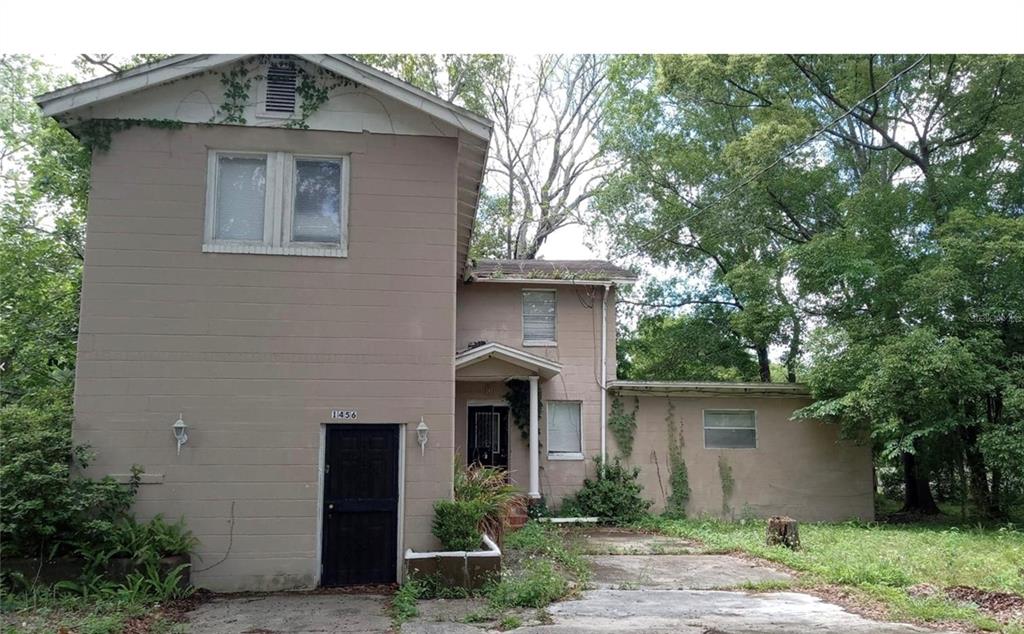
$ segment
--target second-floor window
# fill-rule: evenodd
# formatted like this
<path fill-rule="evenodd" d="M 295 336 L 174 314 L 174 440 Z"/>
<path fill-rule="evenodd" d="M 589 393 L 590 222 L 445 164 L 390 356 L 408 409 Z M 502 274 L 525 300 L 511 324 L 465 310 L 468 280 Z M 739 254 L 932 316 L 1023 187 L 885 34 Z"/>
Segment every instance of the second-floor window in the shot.
<path fill-rule="evenodd" d="M 302 255 L 341 256 L 347 255 L 348 157 L 307 156 L 281 152 L 254 153 L 212 151 L 210 155 L 207 188 L 206 228 L 203 250 L 214 252 Z"/>
<path fill-rule="evenodd" d="M 527 345 L 556 345 L 556 292 L 552 290 L 528 290 L 523 292 L 523 343 Z"/>

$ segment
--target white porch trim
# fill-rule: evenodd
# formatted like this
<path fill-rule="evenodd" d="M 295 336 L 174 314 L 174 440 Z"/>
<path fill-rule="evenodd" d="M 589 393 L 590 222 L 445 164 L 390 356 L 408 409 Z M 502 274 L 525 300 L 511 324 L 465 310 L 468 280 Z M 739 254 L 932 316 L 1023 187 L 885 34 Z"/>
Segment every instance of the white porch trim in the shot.
<path fill-rule="evenodd" d="M 539 407 L 538 388 L 539 376 L 529 376 L 530 391 L 529 436 L 529 484 L 528 495 L 532 498 L 540 498 L 539 483 L 539 425 L 538 421 Z"/>
<path fill-rule="evenodd" d="M 492 358 L 502 361 L 521 368 L 546 380 L 552 378 L 560 373 L 563 365 L 537 355 L 495 342 L 491 342 L 465 351 L 456 355 L 455 360 L 455 366 L 456 372 L 462 369 Z"/>

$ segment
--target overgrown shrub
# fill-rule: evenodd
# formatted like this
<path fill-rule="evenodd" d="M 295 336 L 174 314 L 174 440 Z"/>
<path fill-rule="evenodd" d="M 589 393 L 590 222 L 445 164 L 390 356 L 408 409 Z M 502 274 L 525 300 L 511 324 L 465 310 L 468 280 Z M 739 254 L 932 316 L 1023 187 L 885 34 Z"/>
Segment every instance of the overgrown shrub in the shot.
<path fill-rule="evenodd" d="M 481 546 L 481 535 L 479 527 L 487 512 L 487 507 L 479 501 L 453 500 L 438 500 L 434 505 L 434 517 L 432 529 L 433 534 L 441 541 L 444 550 L 459 551 L 478 550 Z"/>
<path fill-rule="evenodd" d="M 72 553 L 88 546 L 105 542 L 117 522 L 125 517 L 134 497 L 138 482 L 137 478 L 126 486 L 108 477 L 98 480 L 72 476 L 73 466 L 84 468 L 93 457 L 86 447 L 72 445 L 70 430 L 70 415 L 59 409 L 47 410 L 14 405 L 0 408 L 0 490 L 0 552 L 3 556 L 50 557 Z"/>
<path fill-rule="evenodd" d="M 517 505 L 525 503 L 521 494 L 508 482 L 506 470 L 478 465 L 463 466 L 460 457 L 456 455 L 454 473 L 454 498 L 458 500 L 478 503 L 484 510 L 483 517 L 477 527 L 477 533 L 485 533 L 496 539 L 500 535 L 510 512 Z"/>
<path fill-rule="evenodd" d="M 643 517 L 653 503 L 641 497 L 642 487 L 638 481 L 639 467 L 628 468 L 617 458 L 610 462 L 603 463 L 599 458 L 595 458 L 597 469 L 597 479 L 585 479 L 581 489 L 564 500 L 561 511 L 562 516 L 598 517 L 615 523 L 627 523 L 636 521 Z"/>

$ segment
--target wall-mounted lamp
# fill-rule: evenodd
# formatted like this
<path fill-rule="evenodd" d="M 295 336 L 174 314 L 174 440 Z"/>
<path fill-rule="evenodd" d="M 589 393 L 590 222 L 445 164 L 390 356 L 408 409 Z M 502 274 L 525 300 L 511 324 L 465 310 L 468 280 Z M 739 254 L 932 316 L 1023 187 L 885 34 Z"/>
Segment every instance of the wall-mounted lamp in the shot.
<path fill-rule="evenodd" d="M 177 442 L 177 454 L 180 455 L 181 448 L 188 440 L 188 436 L 187 431 L 188 425 L 183 421 L 181 412 L 179 413 L 179 417 L 172 427 L 173 435 Z"/>
<path fill-rule="evenodd" d="M 424 455 L 426 445 L 428 441 L 428 437 L 429 429 L 421 415 L 421 420 L 416 428 L 417 437 L 421 450 L 421 456 Z"/>

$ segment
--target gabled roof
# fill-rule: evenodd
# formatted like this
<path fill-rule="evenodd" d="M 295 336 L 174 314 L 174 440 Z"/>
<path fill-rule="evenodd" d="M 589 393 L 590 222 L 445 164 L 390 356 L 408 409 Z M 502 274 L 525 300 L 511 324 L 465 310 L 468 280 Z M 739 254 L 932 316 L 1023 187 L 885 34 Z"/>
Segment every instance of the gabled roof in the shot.
<path fill-rule="evenodd" d="M 460 265 L 468 264 L 468 254 L 492 131 L 492 121 L 347 56 L 338 54 L 313 54 L 291 56 L 352 80 L 452 127 L 458 138 L 456 198 L 457 232 L 457 253 Z M 43 94 L 35 98 L 45 115 L 54 117 L 66 125 L 71 124 L 75 114 L 83 112 L 90 106 L 136 93 L 195 75 L 254 56 L 254 54 L 200 54 L 196 55 L 176 55 L 166 59 Z"/>
<path fill-rule="evenodd" d="M 604 283 L 627 284 L 635 282 L 638 277 L 630 271 L 605 260 L 527 260 L 505 259 L 477 259 L 472 264 L 469 274 L 470 281 L 517 282 L 527 281 L 568 282 L 579 284 L 600 284 Z"/>
<path fill-rule="evenodd" d="M 123 96 L 253 56 L 249 54 L 195 54 L 189 55 L 176 55 L 169 58 L 39 95 L 36 100 L 46 116 L 58 116 L 67 112 L 105 100 Z M 489 120 L 345 55 L 330 54 L 294 55 L 293 56 L 349 78 L 410 106 L 425 112 L 485 141 L 489 140 L 492 124 Z"/>
<path fill-rule="evenodd" d="M 563 368 L 560 363 L 496 342 L 489 342 L 457 353 L 455 359 L 455 367 L 456 371 L 490 359 L 496 359 L 523 369 L 529 374 L 535 374 L 545 379 L 549 379 L 559 374 Z"/>

